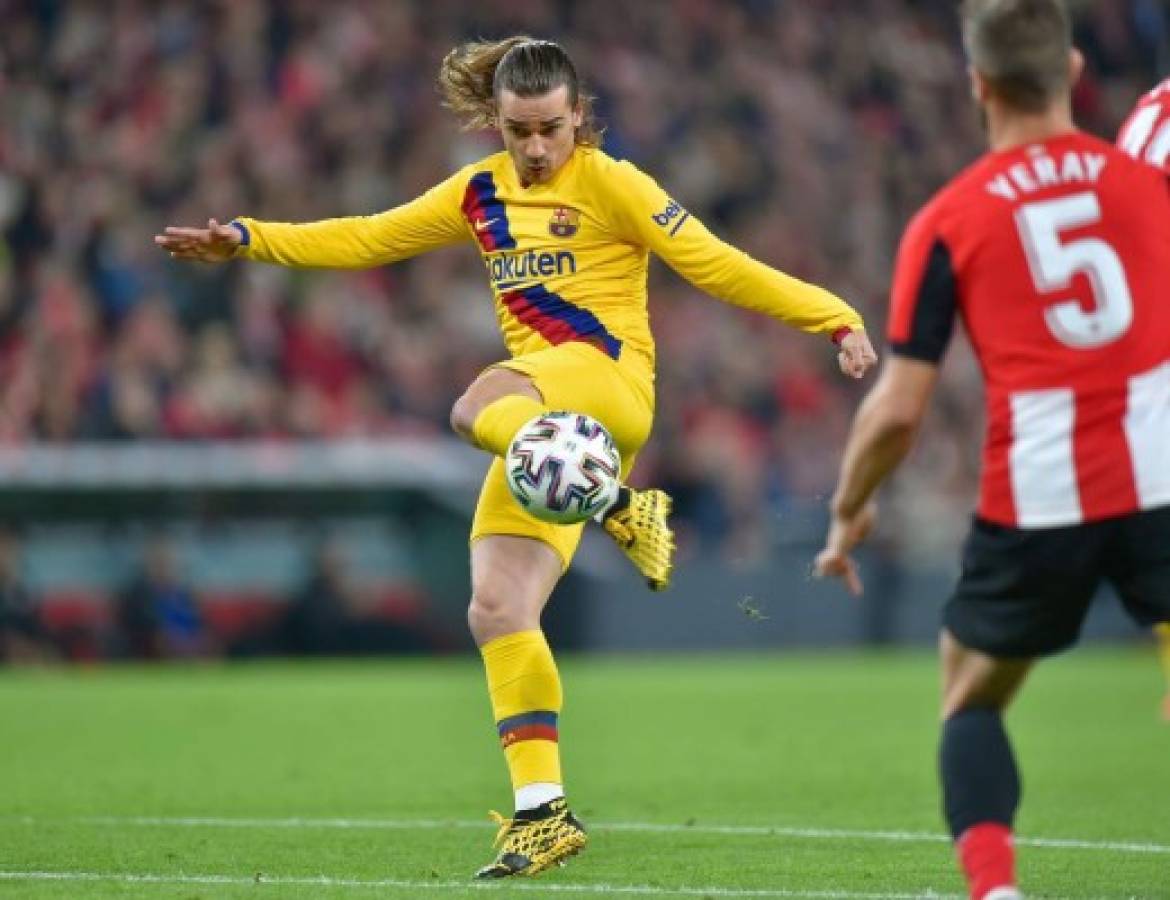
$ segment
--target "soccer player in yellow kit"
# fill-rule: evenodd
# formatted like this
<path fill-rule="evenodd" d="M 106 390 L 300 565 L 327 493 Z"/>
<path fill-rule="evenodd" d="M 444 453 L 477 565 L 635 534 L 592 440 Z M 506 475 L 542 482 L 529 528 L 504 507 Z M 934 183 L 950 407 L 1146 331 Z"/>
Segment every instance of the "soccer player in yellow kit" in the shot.
<path fill-rule="evenodd" d="M 495 43 L 473 43 L 455 49 L 443 62 L 439 79 L 446 103 L 471 127 L 498 127 L 506 149 L 465 167 L 412 202 L 376 215 L 294 224 L 239 218 L 226 225 L 210 219 L 206 228 L 169 228 L 155 240 L 175 258 L 216 261 L 238 257 L 296 267 L 358 268 L 384 265 L 447 245 L 474 241 L 483 259 L 510 358 L 483 372 L 452 407 L 451 422 L 458 435 L 495 456 L 479 500 L 471 531 L 472 594 L 468 622 L 483 657 L 491 702 L 515 793 L 515 816 L 501 822 L 498 857 L 476 874 L 486 878 L 535 874 L 583 849 L 587 836 L 564 800 L 557 729 L 563 698 L 557 668 L 540 626 L 540 613 L 574 553 L 584 525 L 558 526 L 534 520 L 510 497 L 501 460 L 518 428 L 539 414 L 561 408 L 594 416 L 609 430 L 621 454 L 625 476 L 650 433 L 654 404 L 654 348 L 647 317 L 648 254 L 653 251 L 696 286 L 737 305 L 758 311 L 837 342 L 842 371 L 860 378 L 877 360 L 857 313 L 834 295 L 769 268 L 714 237 L 696 218 L 629 162 L 617 162 L 598 149 L 599 139 L 573 63 L 557 44 L 517 36 Z M 655 590 L 668 585 L 674 540 L 667 523 L 669 499 L 662 491 L 624 488 L 601 522 Z"/>

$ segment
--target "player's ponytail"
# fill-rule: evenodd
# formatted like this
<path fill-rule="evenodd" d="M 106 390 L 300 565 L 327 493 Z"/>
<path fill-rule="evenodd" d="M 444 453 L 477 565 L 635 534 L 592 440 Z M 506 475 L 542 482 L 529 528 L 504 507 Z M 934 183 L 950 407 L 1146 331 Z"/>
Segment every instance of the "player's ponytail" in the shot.
<path fill-rule="evenodd" d="M 601 132 L 593 120 L 592 97 L 583 94 L 575 66 L 569 56 L 558 44 L 521 35 L 494 42 L 472 42 L 453 48 L 442 61 L 437 82 L 445 105 L 457 114 L 466 130 L 496 127 L 496 102 L 500 91 L 507 89 L 522 97 L 541 96 L 565 84 L 568 88 L 570 106 L 581 105 L 583 122 L 576 132 L 576 144 L 596 147 L 600 144 Z"/>

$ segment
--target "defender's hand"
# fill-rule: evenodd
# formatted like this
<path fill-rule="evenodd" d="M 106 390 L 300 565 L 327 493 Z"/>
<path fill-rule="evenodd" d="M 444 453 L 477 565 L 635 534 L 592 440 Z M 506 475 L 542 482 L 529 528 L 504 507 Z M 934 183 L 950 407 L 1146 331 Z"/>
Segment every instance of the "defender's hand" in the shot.
<path fill-rule="evenodd" d="M 840 367 L 843 373 L 856 379 L 862 378 L 877 363 L 877 356 L 864 330 L 852 330 L 840 340 L 838 359 Z"/>
<path fill-rule="evenodd" d="M 220 223 L 214 219 L 208 219 L 207 228 L 167 227 L 162 235 L 155 235 L 154 242 L 176 259 L 218 263 L 232 258 L 241 242 L 241 235 L 238 229 L 230 225 Z"/>
<path fill-rule="evenodd" d="M 833 515 L 825 547 L 815 558 L 813 572 L 817 578 L 840 577 L 854 596 L 860 596 L 863 592 L 863 587 L 856 564 L 849 554 L 868 535 L 876 520 L 876 507 L 872 502 L 867 504 L 852 518 Z"/>

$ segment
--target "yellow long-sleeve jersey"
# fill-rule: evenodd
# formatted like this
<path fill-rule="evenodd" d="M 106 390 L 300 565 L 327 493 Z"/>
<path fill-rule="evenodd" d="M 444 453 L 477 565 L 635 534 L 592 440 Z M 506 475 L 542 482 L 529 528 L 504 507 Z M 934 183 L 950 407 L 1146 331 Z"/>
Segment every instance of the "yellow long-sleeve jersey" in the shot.
<path fill-rule="evenodd" d="M 844 327 L 863 328 L 861 317 L 837 296 L 764 265 L 715 237 L 651 178 L 628 162 L 619 162 L 597 149 L 578 147 L 550 182 L 523 187 L 506 151 L 465 167 L 415 200 L 379 214 L 294 224 L 235 219 L 245 238 L 239 254 L 250 259 L 298 267 L 357 268 L 383 265 L 461 241 L 475 241 L 486 267 L 506 345 L 513 357 L 575 339 L 592 343 L 614 358 L 637 353 L 653 368 L 654 350 L 647 310 L 648 255 L 651 250 L 694 285 L 733 304 L 764 313 L 809 332 L 830 334 Z"/>

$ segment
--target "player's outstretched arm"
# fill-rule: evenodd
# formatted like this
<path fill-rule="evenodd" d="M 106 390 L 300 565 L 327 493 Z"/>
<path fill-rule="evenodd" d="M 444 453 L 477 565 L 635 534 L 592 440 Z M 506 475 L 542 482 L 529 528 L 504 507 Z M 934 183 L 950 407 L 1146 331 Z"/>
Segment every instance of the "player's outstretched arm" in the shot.
<path fill-rule="evenodd" d="M 299 268 L 357 269 L 389 264 L 440 247 L 472 239 L 460 207 L 466 184 L 466 173 L 461 171 L 408 203 L 373 215 L 335 218 L 301 223 L 272 222 L 240 217 L 225 225 L 212 218 L 206 228 L 169 227 L 155 237 L 155 243 L 178 259 L 219 262 L 235 257 Z"/>
<path fill-rule="evenodd" d="M 242 236 L 240 230 L 233 226 L 220 223 L 213 218 L 208 220 L 206 228 L 167 226 L 163 233 L 154 237 L 155 243 L 174 258 L 184 260 L 214 263 L 226 261 L 236 255 Z"/>
<path fill-rule="evenodd" d="M 888 361 L 878 382 L 863 402 L 856 414 L 844 454 L 839 481 L 830 505 L 831 521 L 825 547 L 815 558 L 814 573 L 820 577 L 840 577 L 855 596 L 862 593 L 862 582 L 850 553 L 868 535 L 877 517 L 872 498 L 878 487 L 909 452 L 926 412 L 937 378 L 937 365 L 916 359 L 895 356 Z"/>
<path fill-rule="evenodd" d="M 845 374 L 859 379 L 876 364 L 877 357 L 866 334 L 861 316 L 843 300 L 824 289 L 779 272 L 714 236 L 703 224 L 672 198 L 649 176 L 628 163 L 615 164 L 606 181 L 616 221 L 622 224 L 626 237 L 648 248 L 695 286 L 729 303 L 776 318 L 793 327 L 838 340 L 840 367 Z"/>

